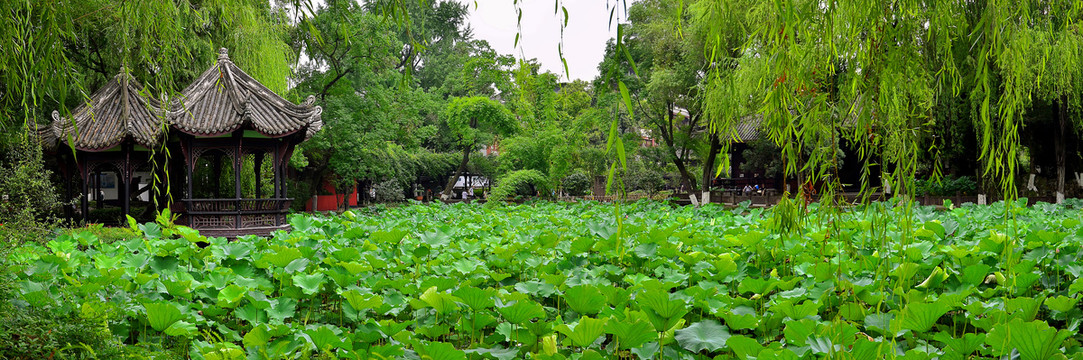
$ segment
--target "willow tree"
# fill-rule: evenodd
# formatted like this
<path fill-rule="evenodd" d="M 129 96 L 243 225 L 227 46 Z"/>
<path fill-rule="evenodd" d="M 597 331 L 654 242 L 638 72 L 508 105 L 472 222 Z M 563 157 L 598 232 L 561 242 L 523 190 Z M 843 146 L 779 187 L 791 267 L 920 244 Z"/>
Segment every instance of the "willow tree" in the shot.
<path fill-rule="evenodd" d="M 919 167 L 917 154 L 928 150 L 921 140 L 934 124 L 934 105 L 939 98 L 966 95 L 970 100 L 979 135 L 980 157 L 986 175 L 997 179 L 1006 196 L 1014 197 L 1020 126 L 1033 98 L 1041 96 L 1071 105 L 1079 92 L 1078 29 L 1079 7 L 1070 1 L 962 2 L 949 0 L 881 2 L 872 0 L 834 1 L 778 0 L 757 3 L 734 0 L 706 0 L 698 2 L 698 21 L 704 22 L 708 39 L 724 39 L 746 30 L 747 38 L 737 49 L 722 41 L 710 41 L 705 50 L 713 63 L 705 96 L 733 106 L 712 106 L 707 113 L 718 132 L 732 132 L 739 117 L 754 113 L 763 117 L 763 132 L 782 149 L 787 174 L 805 174 L 828 183 L 828 190 L 837 189 L 837 151 L 807 151 L 803 149 L 829 149 L 844 138 L 857 145 L 868 176 L 878 164 L 885 183 L 906 189 Z M 735 58 L 723 56 L 727 53 L 740 55 Z"/>

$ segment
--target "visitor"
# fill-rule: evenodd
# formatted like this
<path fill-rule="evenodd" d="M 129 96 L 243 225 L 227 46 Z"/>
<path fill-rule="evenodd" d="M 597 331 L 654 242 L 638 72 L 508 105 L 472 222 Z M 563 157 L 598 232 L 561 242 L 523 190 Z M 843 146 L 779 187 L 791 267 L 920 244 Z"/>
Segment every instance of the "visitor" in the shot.
<path fill-rule="evenodd" d="M 752 186 L 748 184 L 746 184 L 744 188 L 742 190 L 743 195 L 750 195 L 753 190 Z"/>

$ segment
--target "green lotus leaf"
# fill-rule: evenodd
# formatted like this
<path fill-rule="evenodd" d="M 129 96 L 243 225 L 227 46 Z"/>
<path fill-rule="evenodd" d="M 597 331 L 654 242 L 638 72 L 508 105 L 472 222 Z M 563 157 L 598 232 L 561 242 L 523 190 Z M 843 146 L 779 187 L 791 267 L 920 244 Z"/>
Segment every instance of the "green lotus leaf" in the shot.
<path fill-rule="evenodd" d="M 340 249 L 331 252 L 331 255 L 337 260 L 341 262 L 351 262 L 359 260 L 361 258 L 361 254 L 357 248 L 351 247 Z"/>
<path fill-rule="evenodd" d="M 456 261 L 452 264 L 452 268 L 460 273 L 464 275 L 468 275 L 474 272 L 474 270 L 480 267 L 485 267 L 479 260 L 475 259 L 470 259 L 464 258 Z"/>
<path fill-rule="evenodd" d="M 397 243 L 405 237 L 409 232 L 406 228 L 394 228 L 387 231 L 373 231 L 370 237 L 374 242 L 378 244 L 393 243 Z"/>
<path fill-rule="evenodd" d="M 443 291 L 438 291 L 436 286 L 432 286 L 427 289 L 419 298 L 425 305 L 434 309 L 440 314 L 446 314 L 459 309 L 457 302 L 461 300 Z"/>
<path fill-rule="evenodd" d="M 752 357 L 756 357 L 764 348 L 759 342 L 754 339 L 741 335 L 734 335 L 725 340 L 725 345 L 736 355 L 738 359 L 746 359 Z"/>
<path fill-rule="evenodd" d="M 243 306 L 238 307 L 234 310 L 234 314 L 240 319 L 252 324 L 265 323 L 268 319 L 266 312 L 254 304 L 250 303 Z"/>
<path fill-rule="evenodd" d="M 682 348 L 695 353 L 703 351 L 713 352 L 725 348 L 728 340 L 731 336 L 726 327 L 713 320 L 705 320 L 692 324 L 684 329 L 676 330 L 674 338 Z"/>
<path fill-rule="evenodd" d="M 313 346 L 321 352 L 325 352 L 332 349 L 340 348 L 350 350 L 352 349 L 352 342 L 343 342 L 342 339 L 341 331 L 332 326 L 320 326 L 315 329 L 304 330 L 304 334 L 308 335 L 308 338 Z"/>
<path fill-rule="evenodd" d="M 922 333 L 926 332 L 945 314 L 952 308 L 943 301 L 938 301 L 932 303 L 918 302 L 907 304 L 899 314 L 896 320 L 901 329 L 908 329 L 918 333 Z M 895 326 L 893 323 L 892 327 L 894 330 Z"/>
<path fill-rule="evenodd" d="M 519 300 L 510 305 L 497 308 L 498 312 L 507 320 L 513 324 L 522 324 L 533 319 L 546 317 L 544 309 L 541 305 L 529 300 Z"/>
<path fill-rule="evenodd" d="M 277 267 L 285 267 L 295 260 L 296 260 L 302 257 L 301 252 L 295 248 L 277 245 L 273 245 L 269 247 L 269 252 L 263 255 L 262 260 L 266 261 Z"/>
<path fill-rule="evenodd" d="M 272 334 L 267 329 L 267 325 L 254 326 L 253 329 L 244 335 L 242 343 L 246 347 L 265 346 L 272 338 Z"/>
<path fill-rule="evenodd" d="M 1013 349 L 1018 351 L 1021 360 L 1042 360 L 1051 359 L 1054 355 L 1061 354 L 1060 347 L 1065 340 L 1072 336 L 1072 332 L 1067 330 L 1058 330 L 1041 321 L 1034 321 L 1026 322 L 1019 318 L 1015 318 L 1009 322 L 995 325 L 988 333 L 984 342 L 991 347 L 993 355 L 1000 356 L 1009 354 Z"/>
<path fill-rule="evenodd" d="M 429 343 L 414 346 L 414 349 L 418 354 L 421 360 L 467 360 L 466 354 L 464 351 L 456 349 L 452 344 L 441 342 L 427 342 Z"/>
<path fill-rule="evenodd" d="M 579 285 L 567 289 L 563 297 L 571 309 L 581 314 L 594 315 L 601 311 L 606 305 L 607 298 L 594 285 Z"/>
<path fill-rule="evenodd" d="M 498 360 L 511 360 L 517 358 L 519 350 L 514 348 L 507 348 L 509 349 L 495 347 L 493 348 L 478 348 L 465 350 L 464 352 L 468 354 L 478 354 L 475 356 L 481 356 L 485 358 L 490 358 Z M 471 358 L 474 359 L 473 355 Z"/>
<path fill-rule="evenodd" d="M 152 328 L 158 331 L 163 331 L 167 328 L 185 317 L 176 304 L 168 302 L 148 302 L 143 304 L 148 323 Z"/>
<path fill-rule="evenodd" d="M 689 310 L 689 305 L 682 300 L 672 298 L 668 292 L 660 289 L 651 289 L 640 293 L 635 301 L 648 316 L 656 331 L 661 332 L 665 331 L 673 327 L 679 319 L 685 315 Z"/>
<path fill-rule="evenodd" d="M 580 318 L 578 323 L 572 324 L 562 324 L 555 327 L 555 330 L 565 335 L 571 341 L 573 345 L 580 347 L 586 347 L 594 343 L 604 332 L 607 319 L 596 319 L 584 316 Z"/>
<path fill-rule="evenodd" d="M 806 317 L 817 315 L 820 305 L 814 301 L 807 300 L 796 306 L 793 301 L 782 301 L 771 307 L 771 311 L 782 315 L 790 319 L 802 319 Z"/>
<path fill-rule="evenodd" d="M 494 297 L 496 293 L 493 289 L 481 289 L 474 287 L 463 287 L 453 292 L 453 295 L 461 300 L 466 305 L 475 311 L 491 308 L 495 305 Z"/>
<path fill-rule="evenodd" d="M 180 320 L 175 322 L 164 330 L 164 333 L 171 336 L 178 336 L 191 338 L 198 334 L 198 329 L 195 325 L 182 320 Z"/>
<path fill-rule="evenodd" d="M 219 291 L 217 298 L 217 305 L 226 308 L 235 308 L 247 293 L 249 289 L 236 285 L 231 284 Z"/>
<path fill-rule="evenodd" d="M 307 269 L 310 262 L 307 258 L 299 258 L 292 261 L 284 267 L 284 272 L 287 274 L 293 274 L 297 273 L 302 272 Z"/>
<path fill-rule="evenodd" d="M 1045 296 L 1037 298 L 1023 297 L 1012 298 L 1005 301 L 1005 311 L 1010 315 L 1018 316 L 1025 321 L 1032 321 L 1034 320 L 1041 305 L 1045 300 Z"/>
<path fill-rule="evenodd" d="M 363 294 L 356 290 L 348 290 L 342 292 L 341 295 L 346 299 L 348 303 L 353 309 L 357 310 L 376 309 L 383 305 L 383 296 L 368 294 Z"/>
<path fill-rule="evenodd" d="M 220 247 L 222 254 L 226 257 L 234 259 L 242 259 L 246 258 L 250 254 L 252 250 L 252 246 L 250 243 L 237 241 L 238 242 L 234 242 L 228 243 Z"/>
<path fill-rule="evenodd" d="M 628 318 L 623 320 L 610 319 L 606 325 L 606 333 L 613 334 L 620 349 L 629 349 L 636 348 L 652 340 L 658 340 L 658 336 L 650 322 Z"/>
<path fill-rule="evenodd" d="M 941 283 L 942 283 L 949 277 L 941 267 L 937 266 L 924 281 L 917 285 L 915 288 L 925 290 L 934 289 L 939 287 Z"/>
<path fill-rule="evenodd" d="M 1061 296 L 1055 296 L 1057 297 L 1047 298 L 1044 303 L 1044 304 L 1052 310 L 1064 313 L 1069 311 L 1074 308 L 1077 303 L 1078 303 L 1079 299 L 1073 297 Z"/>
<path fill-rule="evenodd" d="M 297 274 L 292 277 L 294 284 L 301 288 L 306 295 L 312 295 L 320 291 L 321 287 L 326 282 L 324 273 L 316 273 L 314 274 Z"/>
<path fill-rule="evenodd" d="M 279 298 L 272 301 L 270 306 L 265 310 L 272 324 L 282 324 L 284 320 L 295 316 L 297 300 L 290 298 Z"/>
<path fill-rule="evenodd" d="M 726 325 L 734 329 L 753 329 L 759 325 L 759 316 L 752 307 L 740 306 L 728 311 L 722 311 L 719 315 L 726 321 Z"/>

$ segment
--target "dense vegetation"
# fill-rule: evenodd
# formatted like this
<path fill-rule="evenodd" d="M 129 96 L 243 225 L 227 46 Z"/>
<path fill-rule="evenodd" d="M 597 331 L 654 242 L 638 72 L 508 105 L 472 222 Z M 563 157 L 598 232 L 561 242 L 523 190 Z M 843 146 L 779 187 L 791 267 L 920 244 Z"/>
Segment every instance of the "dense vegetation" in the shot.
<path fill-rule="evenodd" d="M 45 245 L 25 245 L 6 254 L 14 276 L 4 281 L 15 306 L 42 311 L 82 330 L 79 337 L 52 339 L 10 325 L 20 320 L 4 317 L 2 353 L 28 349 L 87 357 L 91 350 L 114 357 L 136 353 L 204 359 L 321 358 L 542 359 L 658 358 L 673 359 L 744 358 L 775 359 L 968 358 L 1083 359 L 1079 329 L 1083 234 L 1080 210 L 1044 203 L 1028 208 L 1013 204 L 953 207 L 946 211 L 883 202 L 842 212 L 818 211 L 806 219 L 795 218 L 791 204 L 773 208 L 673 207 L 662 203 L 642 202 L 624 206 L 624 221 L 616 223 L 609 205 L 540 203 L 495 208 L 472 205 L 419 205 L 365 209 L 336 216 L 296 215 L 291 218 L 294 229 L 269 238 L 209 239 L 168 222 L 139 224 L 135 238 L 109 241 L 86 231 L 61 236 Z M 97 341 L 86 347 L 75 342 Z"/>

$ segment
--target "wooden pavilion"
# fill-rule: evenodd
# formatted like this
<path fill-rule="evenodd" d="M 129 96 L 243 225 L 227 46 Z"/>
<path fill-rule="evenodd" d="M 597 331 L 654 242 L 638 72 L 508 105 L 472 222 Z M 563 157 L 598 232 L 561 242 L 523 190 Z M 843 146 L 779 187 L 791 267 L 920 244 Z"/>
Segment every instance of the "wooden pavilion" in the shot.
<path fill-rule="evenodd" d="M 156 171 L 146 177 L 158 176 L 169 179 L 170 186 L 160 190 L 177 200 L 172 209 L 181 216 L 180 221 L 208 236 L 266 235 L 275 230 L 289 228 L 285 217 L 293 200 L 287 197 L 286 179 L 288 160 L 295 146 L 309 138 L 322 127 L 321 110 L 312 96 L 300 105 L 291 103 L 269 90 L 230 61 L 226 49 L 221 49 L 217 61 L 180 94 L 178 99 L 165 103 L 141 94 L 142 88 L 124 69 L 113 79 L 90 96 L 88 102 L 73 111 L 69 119 L 54 111 L 52 123 L 39 131 L 47 147 L 55 148 L 62 174 L 77 173 L 81 184 L 80 217 L 88 220 L 90 198 L 102 202 L 102 171 L 116 173 L 117 201 L 123 215 L 130 214 L 132 193 L 144 193 L 133 176 L 140 171 Z M 224 192 L 220 180 L 231 175 L 234 187 Z M 254 185 L 242 190 L 242 183 Z"/>

